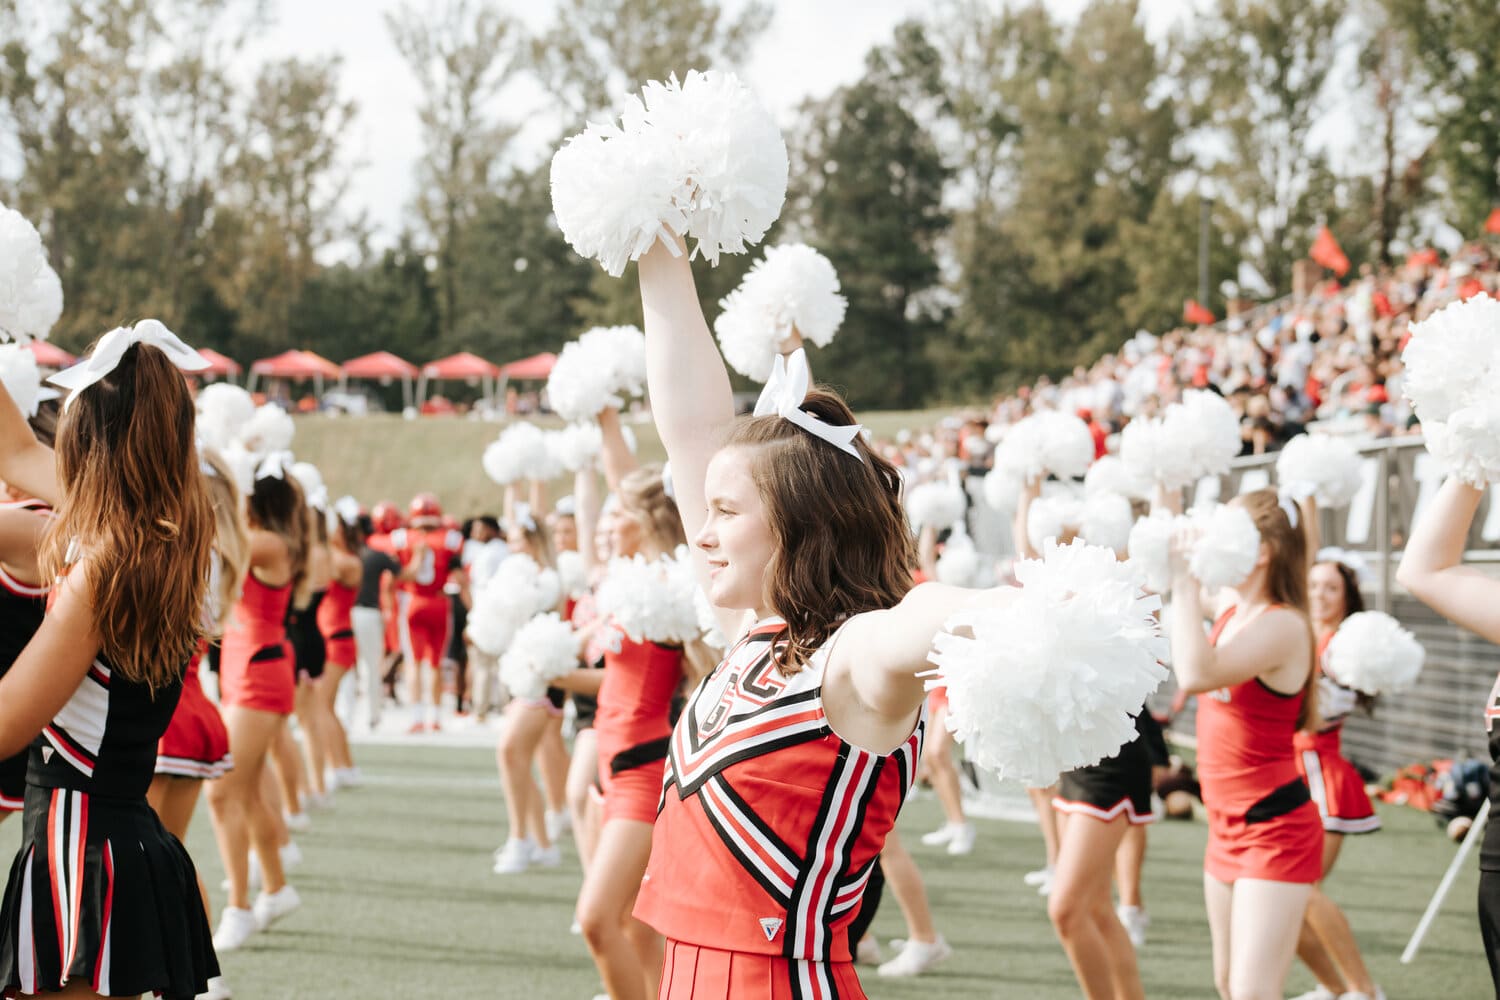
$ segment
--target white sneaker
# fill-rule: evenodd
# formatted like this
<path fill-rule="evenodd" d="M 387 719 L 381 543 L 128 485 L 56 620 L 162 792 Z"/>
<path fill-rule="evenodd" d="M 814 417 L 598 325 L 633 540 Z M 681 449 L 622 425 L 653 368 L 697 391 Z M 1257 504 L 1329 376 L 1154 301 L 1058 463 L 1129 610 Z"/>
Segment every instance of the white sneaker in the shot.
<path fill-rule="evenodd" d="M 208 979 L 206 991 L 197 995 L 196 1000 L 232 1000 L 232 993 L 223 976 L 216 976 Z"/>
<path fill-rule="evenodd" d="M 312 823 L 310 816 L 305 812 L 299 812 L 294 814 L 290 813 L 285 814 L 285 822 L 289 831 L 296 833 L 305 832 L 311 829 Z"/>
<path fill-rule="evenodd" d="M 533 845 L 529 863 L 538 867 L 552 868 L 561 865 L 561 856 L 559 848 L 555 844 L 545 848 Z"/>
<path fill-rule="evenodd" d="M 1037 887 L 1037 895 L 1044 897 L 1049 897 L 1053 884 L 1053 880 L 1050 876 Z"/>
<path fill-rule="evenodd" d="M 1043 868 L 1026 873 L 1023 877 L 1023 882 L 1029 886 L 1036 887 L 1041 885 L 1050 881 L 1053 875 L 1053 869 L 1050 865 Z"/>
<path fill-rule="evenodd" d="M 1117 908 L 1116 913 L 1128 936 L 1134 948 L 1139 951 L 1146 943 L 1146 932 L 1150 924 L 1150 918 L 1143 908 L 1121 904 Z"/>
<path fill-rule="evenodd" d="M 571 830 L 571 816 L 567 809 L 556 811 L 545 811 L 544 822 L 549 841 L 555 842 L 565 833 Z"/>
<path fill-rule="evenodd" d="M 359 788 L 362 784 L 362 775 L 360 769 L 356 766 L 344 769 L 336 771 L 339 787 L 344 788 Z"/>
<path fill-rule="evenodd" d="M 531 860 L 538 849 L 534 843 L 528 839 L 512 839 L 507 840 L 494 856 L 493 873 L 498 874 L 513 874 L 523 872 L 531 864 Z"/>
<path fill-rule="evenodd" d="M 961 825 L 946 822 L 936 830 L 923 835 L 920 839 L 922 844 L 929 846 L 940 846 L 950 843 L 956 836 Z"/>
<path fill-rule="evenodd" d="M 290 871 L 300 866 L 303 860 L 303 853 L 295 841 L 291 841 L 277 849 L 284 872 Z"/>
<path fill-rule="evenodd" d="M 300 897 L 293 887 L 287 884 L 275 893 L 260 892 L 253 906 L 254 916 L 261 930 L 268 928 L 277 921 L 293 912 L 300 907 Z"/>
<path fill-rule="evenodd" d="M 261 928 L 252 909 L 227 907 L 222 911 L 219 927 L 212 938 L 215 952 L 226 952 L 238 950 Z"/>
<path fill-rule="evenodd" d="M 1296 997 L 1292 1000 L 1340 1000 L 1339 995 L 1329 990 L 1320 983 L 1314 989 Z"/>
<path fill-rule="evenodd" d="M 929 943 L 907 940 L 896 956 L 878 967 L 878 974 L 883 977 L 909 977 L 918 975 L 951 956 L 952 950 L 940 934 L 935 942 Z"/>
<path fill-rule="evenodd" d="M 580 922 L 575 918 L 571 923 L 569 931 L 572 936 L 582 936 L 582 928 Z"/>
<path fill-rule="evenodd" d="M 879 965 L 883 957 L 878 940 L 872 935 L 866 934 L 858 943 L 854 957 L 854 963 L 862 965 Z"/>
<path fill-rule="evenodd" d="M 947 850 L 948 855 L 967 855 L 973 852 L 977 835 L 977 830 L 973 824 L 967 822 L 959 825 L 952 838 L 948 843 Z"/>

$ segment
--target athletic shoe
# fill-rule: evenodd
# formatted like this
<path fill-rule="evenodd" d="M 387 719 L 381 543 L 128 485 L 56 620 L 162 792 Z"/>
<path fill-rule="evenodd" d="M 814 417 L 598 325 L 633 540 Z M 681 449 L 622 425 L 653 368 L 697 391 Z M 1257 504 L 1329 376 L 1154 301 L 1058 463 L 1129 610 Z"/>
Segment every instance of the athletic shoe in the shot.
<path fill-rule="evenodd" d="M 296 833 L 306 832 L 311 829 L 312 823 L 310 816 L 304 812 L 285 814 L 285 822 L 289 831 Z"/>
<path fill-rule="evenodd" d="M 300 866 L 303 860 L 303 853 L 295 841 L 290 841 L 286 844 L 281 846 L 278 851 L 284 872 L 292 870 Z"/>
<path fill-rule="evenodd" d="M 1320 983 L 1314 989 L 1296 997 L 1292 1000 L 1340 1000 L 1339 995 L 1329 990 Z"/>
<path fill-rule="evenodd" d="M 507 840 L 494 856 L 493 873 L 498 874 L 513 874 L 523 872 L 532 863 L 532 859 L 538 849 L 534 843 L 528 839 L 512 839 Z"/>
<path fill-rule="evenodd" d="M 234 951 L 242 946 L 261 928 L 254 912 L 250 909 L 227 907 L 222 912 L 219 926 L 212 939 L 215 951 L 220 952 Z"/>
<path fill-rule="evenodd" d="M 858 943 L 854 957 L 854 963 L 862 965 L 879 965 L 883 957 L 878 941 L 872 934 L 866 934 Z"/>
<path fill-rule="evenodd" d="M 1037 887 L 1037 895 L 1044 897 L 1049 897 L 1053 884 L 1053 878 L 1049 872 L 1049 877 Z"/>
<path fill-rule="evenodd" d="M 1140 907 L 1121 904 L 1117 908 L 1116 913 L 1128 936 L 1133 946 L 1137 950 L 1141 949 L 1146 943 L 1146 932 L 1150 924 L 1150 916 Z"/>
<path fill-rule="evenodd" d="M 335 803 L 333 792 L 335 785 L 331 783 L 327 783 L 323 794 L 312 792 L 307 793 L 300 798 L 304 810 L 315 809 L 321 810 L 332 809 Z"/>
<path fill-rule="evenodd" d="M 275 893 L 260 892 L 253 906 L 255 918 L 261 930 L 268 928 L 277 921 L 298 909 L 301 904 L 300 897 L 293 887 L 287 884 Z"/>
<path fill-rule="evenodd" d="M 411 724 L 407 731 L 409 735 L 421 734 L 427 730 L 427 725 L 421 721 L 416 721 Z"/>
<path fill-rule="evenodd" d="M 344 769 L 340 769 L 336 772 L 338 780 L 339 787 L 346 788 L 358 788 L 363 784 L 361 770 L 356 766 Z"/>
<path fill-rule="evenodd" d="M 977 836 L 975 825 L 967 822 L 959 825 L 952 838 L 947 844 L 947 853 L 952 856 L 972 854 Z"/>
<path fill-rule="evenodd" d="M 555 811 L 546 811 L 544 818 L 545 828 L 550 841 L 555 842 L 564 834 L 571 830 L 571 815 L 567 809 Z"/>
<path fill-rule="evenodd" d="M 1053 869 L 1050 865 L 1043 868 L 1026 873 L 1023 877 L 1023 881 L 1027 886 L 1038 887 L 1050 881 L 1053 875 Z"/>
<path fill-rule="evenodd" d="M 205 992 L 198 994 L 195 1000 L 232 1000 L 233 995 L 223 976 L 216 976 L 208 979 Z"/>
<path fill-rule="evenodd" d="M 572 936 L 582 936 L 582 928 L 580 923 L 576 918 L 572 920 L 569 931 Z"/>
<path fill-rule="evenodd" d="M 904 943 L 899 953 L 892 959 L 879 966 L 877 972 L 881 977 L 909 977 L 919 975 L 952 955 L 952 949 L 940 934 L 935 941 L 931 943 L 908 940 Z"/>
<path fill-rule="evenodd" d="M 956 824 L 946 821 L 940 828 L 923 835 L 920 839 L 922 844 L 929 846 L 939 846 L 947 844 L 954 840 L 962 824 Z"/>
<path fill-rule="evenodd" d="M 538 867 L 552 868 L 561 865 L 561 857 L 559 848 L 555 845 L 544 848 L 533 845 L 529 863 Z"/>

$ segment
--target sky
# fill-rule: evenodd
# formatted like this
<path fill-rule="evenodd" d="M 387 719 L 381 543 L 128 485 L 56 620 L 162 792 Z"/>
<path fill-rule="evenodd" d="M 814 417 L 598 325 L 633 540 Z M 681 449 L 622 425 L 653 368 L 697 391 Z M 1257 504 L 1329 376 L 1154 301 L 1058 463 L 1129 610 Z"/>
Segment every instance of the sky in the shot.
<path fill-rule="evenodd" d="M 272 0 L 273 24 L 243 55 L 247 72 L 266 58 L 338 54 L 342 59 L 342 94 L 358 103 L 358 116 L 351 130 L 350 160 L 358 165 L 348 197 L 350 215 L 365 214 L 373 226 L 376 246 L 391 244 L 409 215 L 414 185 L 414 169 L 422 147 L 416 112 L 419 90 L 390 41 L 382 13 L 399 5 L 397 0 Z M 783 121 L 806 96 L 820 97 L 859 77 L 866 51 L 890 38 L 894 25 L 927 9 L 925 0 L 773 0 L 774 19 L 744 68 L 743 76 Z M 515 117 L 530 122 L 520 135 L 518 155 L 532 163 L 551 152 L 543 146 L 564 124 L 535 85 L 515 87 L 505 97 L 516 109 Z M 1161 39 L 1177 19 L 1191 14 L 1192 0 L 1141 0 L 1150 36 Z M 555 0 L 502 0 L 534 33 L 543 30 L 555 15 Z M 1073 19 L 1087 0 L 1045 0 L 1060 17 Z M 733 11 L 743 0 L 726 0 L 726 6 Z"/>

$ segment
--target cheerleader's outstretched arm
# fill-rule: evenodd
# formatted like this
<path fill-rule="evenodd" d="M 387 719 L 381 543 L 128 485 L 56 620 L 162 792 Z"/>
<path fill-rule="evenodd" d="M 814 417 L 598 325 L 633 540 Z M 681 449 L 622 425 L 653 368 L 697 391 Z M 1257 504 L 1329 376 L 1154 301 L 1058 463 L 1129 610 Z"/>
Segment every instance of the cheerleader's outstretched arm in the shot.
<path fill-rule="evenodd" d="M 59 503 L 62 494 L 58 485 L 53 451 L 37 441 L 30 425 L 4 386 L 0 383 L 0 479 L 28 494 L 55 506 Z"/>
<path fill-rule="evenodd" d="M 720 434 L 734 419 L 733 397 L 727 371 L 703 314 L 685 247 L 679 239 L 677 257 L 659 242 L 638 261 L 647 347 L 648 386 L 654 421 L 671 462 L 673 485 L 688 540 L 694 539 L 706 519 L 705 480 L 707 467 L 716 450 Z M 694 551 L 700 584 L 707 585 L 707 567 Z"/>
<path fill-rule="evenodd" d="M 1451 621 L 1475 632 L 1491 642 L 1500 642 L 1500 615 L 1495 609 L 1500 606 L 1500 583 L 1469 566 L 1461 565 L 1467 538 L 1484 492 L 1450 477 L 1427 506 L 1413 529 L 1397 571 L 1397 580 L 1414 596 Z"/>
<path fill-rule="evenodd" d="M 11 670 L 0 681 L 0 756 L 11 756 L 23 750 L 62 709 L 84 680 L 100 649 L 100 639 L 95 625 L 90 586 L 85 575 L 87 562 L 76 563 L 56 591 L 56 596 L 35 636 L 20 654 Z"/>
<path fill-rule="evenodd" d="M 621 480 L 639 465 L 624 436 L 619 412 L 611 407 L 603 410 L 596 416 L 601 433 L 601 450 L 600 455 L 606 482 L 611 491 L 617 489 Z"/>

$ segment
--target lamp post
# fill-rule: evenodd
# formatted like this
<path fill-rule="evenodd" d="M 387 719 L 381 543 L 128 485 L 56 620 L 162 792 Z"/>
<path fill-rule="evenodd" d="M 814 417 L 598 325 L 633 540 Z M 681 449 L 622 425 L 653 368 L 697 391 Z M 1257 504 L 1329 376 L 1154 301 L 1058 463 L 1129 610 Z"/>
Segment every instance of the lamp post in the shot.
<path fill-rule="evenodd" d="M 1209 265 L 1211 213 L 1214 192 L 1211 180 L 1202 177 L 1199 186 L 1200 214 L 1199 247 L 1198 252 L 1198 301 L 1208 308 L 1210 292 L 1210 269 Z"/>

